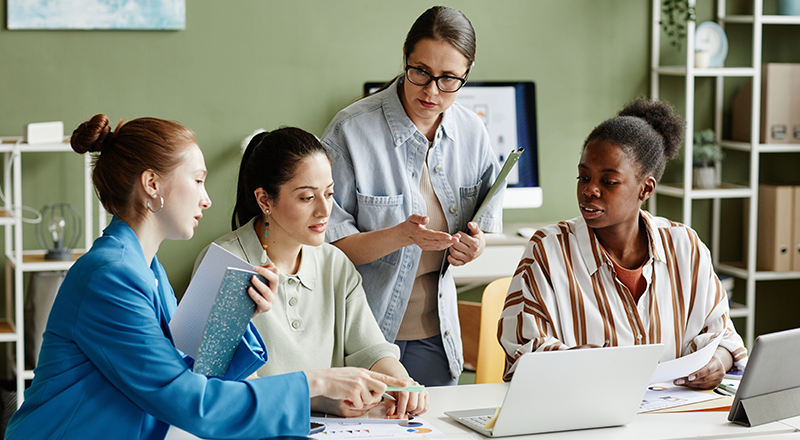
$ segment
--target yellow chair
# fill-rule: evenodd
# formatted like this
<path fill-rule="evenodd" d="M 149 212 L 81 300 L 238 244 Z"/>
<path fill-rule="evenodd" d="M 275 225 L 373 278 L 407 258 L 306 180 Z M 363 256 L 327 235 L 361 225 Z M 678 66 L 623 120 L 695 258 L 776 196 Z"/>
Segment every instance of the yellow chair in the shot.
<path fill-rule="evenodd" d="M 487 285 L 482 295 L 481 308 L 480 329 L 475 380 L 475 384 L 488 383 L 498 383 L 502 382 L 505 363 L 505 352 L 497 340 L 497 324 L 503 309 L 506 296 L 512 277 L 504 277 L 496 280 Z"/>

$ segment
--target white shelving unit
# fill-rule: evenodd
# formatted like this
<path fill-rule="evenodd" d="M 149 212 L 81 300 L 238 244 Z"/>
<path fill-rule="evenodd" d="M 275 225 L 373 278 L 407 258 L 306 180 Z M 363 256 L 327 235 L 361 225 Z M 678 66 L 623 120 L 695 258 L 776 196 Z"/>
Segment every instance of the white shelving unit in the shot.
<path fill-rule="evenodd" d="M 686 55 L 685 65 L 675 66 L 660 66 L 660 28 L 661 0 L 653 0 L 651 79 L 651 92 L 655 100 L 659 98 L 659 83 L 661 76 L 677 76 L 685 78 L 685 107 L 686 127 L 684 155 L 683 184 L 660 184 L 650 203 L 651 212 L 656 212 L 658 194 L 682 199 L 683 214 L 682 223 L 691 226 L 692 200 L 712 199 L 712 229 L 711 250 L 716 270 L 745 280 L 745 304 L 732 304 L 731 316 L 746 319 L 745 342 L 750 347 L 754 338 L 754 324 L 757 280 L 774 280 L 800 279 L 800 272 L 774 272 L 756 271 L 756 252 L 759 170 L 760 154 L 800 152 L 800 144 L 788 145 L 760 144 L 760 119 L 761 87 L 752 86 L 751 115 L 751 139 L 749 143 L 728 141 L 720 138 L 722 131 L 723 87 L 725 78 L 736 77 L 751 77 L 754 85 L 761 84 L 762 46 L 763 25 L 771 24 L 790 25 L 800 25 L 800 16 L 763 16 L 763 0 L 753 0 L 753 15 L 726 15 L 726 0 L 716 1 L 716 22 L 725 29 L 726 23 L 739 23 L 752 24 L 752 67 L 730 67 L 698 69 L 694 67 L 694 46 L 695 22 L 687 22 Z M 695 79 L 700 77 L 715 78 L 714 128 L 718 143 L 724 148 L 749 153 L 749 186 L 743 186 L 723 183 L 716 189 L 695 189 L 692 184 L 692 147 L 694 128 Z M 750 199 L 748 215 L 747 250 L 743 266 L 719 261 L 720 228 L 721 218 L 720 211 L 721 199 L 736 198 Z M 689 0 L 690 4 L 695 5 L 695 0 Z"/>
<path fill-rule="evenodd" d="M 72 261 L 50 261 L 44 259 L 45 250 L 23 250 L 23 223 L 22 210 L 17 208 L 23 206 L 22 191 L 22 155 L 40 153 L 74 153 L 69 143 L 30 145 L 23 143 L 19 137 L 1 137 L 0 142 L 0 150 L 4 158 L 4 180 L 2 190 L 5 203 L 0 209 L 0 226 L 4 227 L 5 236 L 6 284 L 5 319 L 0 322 L 0 342 L 14 343 L 14 350 L 9 346 L 7 351 L 10 366 L 16 377 L 17 402 L 20 406 L 24 398 L 25 380 L 33 379 L 33 370 L 26 369 L 24 343 L 24 273 L 29 272 L 54 271 L 64 271 L 69 269 L 76 259 L 90 247 L 95 236 L 92 232 L 95 197 L 93 190 L 91 175 L 91 156 L 87 154 L 84 160 L 84 249 L 76 249 Z M 101 205 L 99 209 L 97 234 L 99 235 L 105 225 L 105 214 Z"/>

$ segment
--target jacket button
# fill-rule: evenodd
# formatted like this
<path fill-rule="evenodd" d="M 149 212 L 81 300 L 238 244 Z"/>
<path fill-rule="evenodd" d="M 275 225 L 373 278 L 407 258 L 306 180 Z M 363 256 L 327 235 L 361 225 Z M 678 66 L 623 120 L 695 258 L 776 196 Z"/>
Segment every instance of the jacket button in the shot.
<path fill-rule="evenodd" d="M 295 306 L 297 303 L 297 298 L 291 298 L 289 301 L 289 305 L 291 306 Z"/>
<path fill-rule="evenodd" d="M 293 324 L 291 324 L 294 329 L 297 329 L 301 327 L 301 322 L 297 320 L 296 320 L 291 323 Z"/>
<path fill-rule="evenodd" d="M 456 206 L 455 205 L 451 205 L 453 206 L 450 206 L 449 210 L 452 214 L 456 214 L 457 210 Z"/>
<path fill-rule="evenodd" d="M 434 169 L 436 173 L 442 172 L 443 168 L 441 164 L 440 165 L 436 165 Z"/>

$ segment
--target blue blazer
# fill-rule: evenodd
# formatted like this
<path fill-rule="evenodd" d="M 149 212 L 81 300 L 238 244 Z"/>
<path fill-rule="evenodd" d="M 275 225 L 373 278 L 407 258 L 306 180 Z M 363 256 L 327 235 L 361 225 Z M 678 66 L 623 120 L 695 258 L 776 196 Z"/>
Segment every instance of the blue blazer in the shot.
<path fill-rule="evenodd" d="M 33 382 L 25 393 L 25 402 L 8 423 L 5 439 L 164 439 L 170 424 L 203 438 L 242 438 L 251 439 L 279 436 L 305 436 L 309 433 L 310 399 L 305 374 L 301 372 L 243 381 L 266 361 L 266 348 L 251 323 L 224 378 L 210 378 L 191 372 L 192 361 L 174 347 L 168 325 L 177 303 L 165 272 L 156 258 L 148 265 L 136 234 L 126 223 L 115 217 L 90 250 L 75 263 L 62 283 L 49 317 Z"/>

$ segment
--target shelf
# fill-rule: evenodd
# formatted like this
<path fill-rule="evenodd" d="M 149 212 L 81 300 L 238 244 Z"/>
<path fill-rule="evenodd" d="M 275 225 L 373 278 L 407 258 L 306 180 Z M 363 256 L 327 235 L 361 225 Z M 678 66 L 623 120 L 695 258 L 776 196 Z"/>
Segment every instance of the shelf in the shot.
<path fill-rule="evenodd" d="M 761 24 L 800 24 L 800 16 L 778 15 L 763 15 L 761 18 Z M 753 23 L 755 18 L 751 15 L 733 15 L 722 18 L 723 21 L 730 23 Z"/>
<path fill-rule="evenodd" d="M 800 272 L 796 271 L 785 272 L 763 271 L 756 271 L 754 275 L 754 279 L 759 281 L 780 280 L 793 280 L 800 279 Z M 743 262 L 734 262 L 732 263 L 721 263 L 715 266 L 718 271 L 724 273 L 740 278 L 746 279 L 748 276 L 748 272 Z"/>
<path fill-rule="evenodd" d="M 795 153 L 800 152 L 800 144 L 758 144 L 758 151 L 761 153 Z M 751 152 L 751 144 L 747 142 L 731 141 L 724 140 L 720 142 L 720 146 L 730 149 L 748 152 Z"/>
<path fill-rule="evenodd" d="M 746 305 L 742 304 L 732 301 L 730 303 L 730 318 L 745 317 L 750 317 L 750 312 Z"/>
<path fill-rule="evenodd" d="M 692 199 L 742 198 L 750 198 L 752 194 L 751 188 L 745 186 L 723 183 L 721 186 L 713 189 L 704 189 L 692 188 L 689 192 L 689 197 Z M 656 188 L 656 193 L 681 198 L 687 196 L 683 184 L 678 183 L 673 183 L 669 184 L 661 183 Z"/>
<path fill-rule="evenodd" d="M 732 68 L 725 67 L 721 68 L 692 69 L 694 77 L 754 77 L 755 69 L 748 67 L 740 67 Z M 686 66 L 661 66 L 654 69 L 654 71 L 662 75 L 679 76 L 687 76 L 687 70 Z"/>
<path fill-rule="evenodd" d="M 17 336 L 16 335 L 14 326 L 11 322 L 6 319 L 0 319 L 0 341 L 5 342 L 16 341 Z"/>
<path fill-rule="evenodd" d="M 13 225 L 15 220 L 14 219 L 9 212 L 4 209 L 5 208 L 0 208 L 0 225 Z"/>
<path fill-rule="evenodd" d="M 23 252 L 22 263 L 21 268 L 23 272 L 58 271 L 65 271 L 69 269 L 79 257 L 84 254 L 84 250 L 76 250 L 74 251 L 72 260 L 62 261 L 44 259 L 45 250 L 29 250 Z M 13 253 L 5 255 L 12 267 L 16 267 L 17 262 Z"/>
<path fill-rule="evenodd" d="M 19 137 L 0 137 L 0 152 L 12 152 L 17 147 L 19 152 L 64 152 L 73 151 L 69 142 L 69 138 L 65 138 L 63 143 L 53 143 L 29 145 L 24 143 L 16 146 L 17 142 L 23 138 Z"/>

